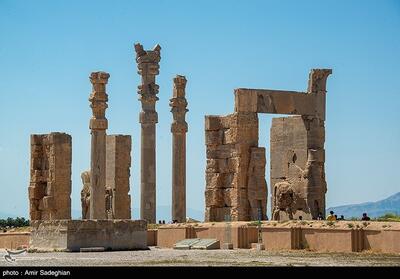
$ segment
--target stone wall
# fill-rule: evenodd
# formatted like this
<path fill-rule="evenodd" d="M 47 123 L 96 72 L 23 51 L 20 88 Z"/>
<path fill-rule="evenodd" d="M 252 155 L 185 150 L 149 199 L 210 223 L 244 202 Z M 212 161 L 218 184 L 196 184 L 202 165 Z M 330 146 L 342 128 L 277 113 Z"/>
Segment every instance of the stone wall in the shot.
<path fill-rule="evenodd" d="M 324 122 L 316 117 L 306 116 L 294 116 L 288 117 L 273 118 L 272 123 L 270 137 L 271 171 L 272 217 L 275 220 L 280 220 L 297 219 L 301 215 L 303 219 L 317 219 L 319 213 L 325 214 L 325 194 L 327 190 L 324 167 L 325 157 L 324 143 L 325 141 L 325 133 Z"/>
<path fill-rule="evenodd" d="M 207 159 L 206 174 L 206 185 L 205 196 L 206 204 L 205 221 L 219 221 L 230 220 L 235 221 L 265 219 L 266 211 L 266 206 L 267 188 L 265 180 L 265 149 L 258 147 L 258 118 L 257 113 L 235 113 L 225 116 L 205 116 L 205 135 Z"/>
<path fill-rule="evenodd" d="M 0 233 L 0 249 L 8 249 L 15 250 L 25 248 L 29 246 L 30 236 L 30 232 L 7 232 L 5 233 Z"/>
<path fill-rule="evenodd" d="M 31 222 L 32 231 L 31 234 L 30 248 L 45 251 L 59 250 L 66 251 L 80 251 L 80 248 L 85 248 L 102 247 L 106 250 L 136 250 L 147 249 L 147 222 L 143 220 L 58 220 L 54 221 L 35 221 Z"/>
<path fill-rule="evenodd" d="M 192 226 L 178 225 L 173 225 L 169 226 L 167 225 L 158 228 L 157 237 L 157 246 L 161 247 L 162 248 L 173 248 L 173 245 L 179 241 L 190 238 L 196 238 L 195 236 L 194 229 Z"/>
<path fill-rule="evenodd" d="M 129 193 L 130 189 L 129 178 L 130 178 L 131 156 L 131 136 L 127 135 L 107 135 L 106 140 L 106 210 L 109 209 L 106 216 L 110 219 L 131 219 L 131 197 Z"/>
<path fill-rule="evenodd" d="M 46 220 L 71 219 L 71 201 L 70 197 L 71 191 L 71 172 L 72 150 L 72 140 L 70 135 L 63 133 L 52 133 L 41 135 L 31 135 L 31 152 L 29 198 L 30 204 L 30 220 Z"/>
<path fill-rule="evenodd" d="M 353 252 L 370 251 L 382 253 L 400 253 L 400 246 L 397 240 L 400 236 L 400 223 L 396 222 L 378 222 L 342 221 L 330 223 L 326 221 L 288 221 L 290 222 L 263 221 L 261 227 L 261 238 L 266 250 L 275 251 L 282 251 L 296 249 L 304 249 L 312 251 L 325 252 Z M 230 223 L 220 222 L 208 223 L 190 224 L 184 225 L 180 224 L 164 225 L 158 228 L 158 233 L 157 246 L 165 248 L 173 248 L 173 245 L 178 241 L 189 238 L 214 238 L 220 241 L 221 249 L 224 243 L 232 243 L 234 248 L 241 248 L 246 249 L 250 248 L 252 243 L 258 242 L 258 232 L 259 228 L 252 223 L 244 222 L 232 222 Z"/>
<path fill-rule="evenodd" d="M 157 244 L 158 240 L 157 242 L 158 230 L 156 229 L 148 229 L 147 232 L 147 245 L 150 246 L 157 246 Z"/>

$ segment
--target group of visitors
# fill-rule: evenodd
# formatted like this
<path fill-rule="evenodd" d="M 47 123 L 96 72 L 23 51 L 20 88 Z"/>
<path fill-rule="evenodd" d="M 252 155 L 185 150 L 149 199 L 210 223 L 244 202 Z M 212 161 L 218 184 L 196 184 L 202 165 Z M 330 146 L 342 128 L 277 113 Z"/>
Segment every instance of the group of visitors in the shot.
<path fill-rule="evenodd" d="M 330 211 L 330 213 L 326 218 L 327 222 L 328 221 L 345 220 L 344 216 L 342 214 L 338 219 L 338 216 L 334 214 L 334 211 Z M 364 221 L 370 221 L 370 217 L 366 214 L 368 213 L 363 213 L 362 216 L 361 220 Z M 318 220 L 323 220 L 322 213 L 320 213 L 318 217 Z"/>
<path fill-rule="evenodd" d="M 339 217 L 336 215 L 335 215 L 333 211 L 330 211 L 330 213 L 326 218 L 327 221 L 334 221 L 341 220 L 345 220 L 344 215 L 342 215 Z M 320 212 L 321 216 L 321 217 L 323 216 L 322 215 Z M 324 219 L 322 218 L 321 219 L 318 220 L 320 220 Z"/>

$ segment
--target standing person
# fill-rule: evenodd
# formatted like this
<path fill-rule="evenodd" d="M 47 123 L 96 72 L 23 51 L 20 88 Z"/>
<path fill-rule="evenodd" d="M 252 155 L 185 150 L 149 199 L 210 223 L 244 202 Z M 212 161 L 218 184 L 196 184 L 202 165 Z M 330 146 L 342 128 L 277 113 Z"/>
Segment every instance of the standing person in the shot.
<path fill-rule="evenodd" d="M 336 218 L 334 214 L 334 211 L 330 211 L 330 213 L 327 217 L 326 220 L 329 221 L 336 221 Z"/>
<path fill-rule="evenodd" d="M 363 213 L 362 219 L 360 220 L 365 221 L 370 221 L 370 217 L 366 215 L 368 214 L 367 213 Z"/>

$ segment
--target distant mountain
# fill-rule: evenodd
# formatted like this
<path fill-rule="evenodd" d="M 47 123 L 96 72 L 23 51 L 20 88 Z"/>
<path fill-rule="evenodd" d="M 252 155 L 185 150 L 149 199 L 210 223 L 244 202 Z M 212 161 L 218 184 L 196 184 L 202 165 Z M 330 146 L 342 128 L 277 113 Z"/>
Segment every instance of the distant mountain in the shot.
<path fill-rule="evenodd" d="M 344 215 L 346 219 L 353 217 L 360 218 L 364 212 L 368 214 L 368 216 L 373 217 L 379 217 L 387 213 L 392 213 L 400 215 L 400 192 L 399 192 L 385 199 L 375 202 L 369 202 L 357 204 L 347 205 L 332 207 L 327 209 L 327 213 L 332 210 L 337 216 Z"/>

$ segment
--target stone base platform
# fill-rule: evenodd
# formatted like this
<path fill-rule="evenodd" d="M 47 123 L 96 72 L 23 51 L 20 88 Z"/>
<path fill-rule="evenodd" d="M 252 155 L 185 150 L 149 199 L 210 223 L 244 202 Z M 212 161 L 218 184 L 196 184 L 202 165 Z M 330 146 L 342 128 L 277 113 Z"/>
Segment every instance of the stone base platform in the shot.
<path fill-rule="evenodd" d="M 304 249 L 312 251 L 325 252 L 355 252 L 368 251 L 380 253 L 400 253 L 400 222 L 354 221 L 314 221 L 304 220 L 302 221 L 286 221 L 282 222 L 272 221 L 262 221 L 261 226 L 253 222 L 234 222 L 192 223 L 170 224 L 159 226 L 157 232 L 157 236 L 151 238 L 157 241 L 156 245 L 163 248 L 172 248 L 174 244 L 181 240 L 197 238 L 202 239 L 216 239 L 220 241 L 220 249 L 242 249 L 257 248 L 257 246 L 252 246 L 252 242 L 258 244 L 260 236 L 262 246 L 258 247 L 270 251 L 274 251 L 298 249 Z"/>
<path fill-rule="evenodd" d="M 31 231 L 30 249 L 41 251 L 62 251 L 79 252 L 82 248 L 86 249 L 104 247 L 104 250 L 143 250 L 148 249 L 147 242 L 147 222 L 144 220 L 54 220 L 52 221 L 31 221 L 32 233 Z"/>

